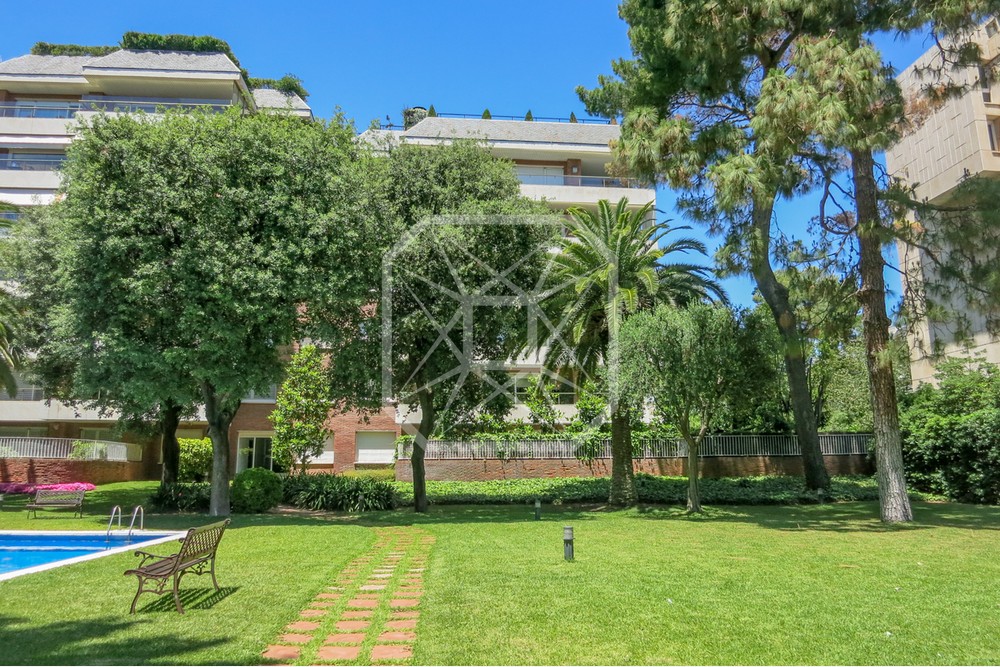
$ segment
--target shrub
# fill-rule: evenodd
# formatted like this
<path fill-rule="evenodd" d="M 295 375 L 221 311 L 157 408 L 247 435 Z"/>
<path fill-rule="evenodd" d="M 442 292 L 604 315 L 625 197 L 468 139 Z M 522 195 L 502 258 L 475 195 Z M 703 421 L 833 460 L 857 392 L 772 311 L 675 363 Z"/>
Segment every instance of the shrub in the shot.
<path fill-rule="evenodd" d="M 340 510 L 352 512 L 370 511 L 391 509 L 394 505 L 394 486 L 391 482 L 370 477 L 348 476 L 341 476 L 323 473 L 291 475 L 284 480 L 283 499 L 297 507 L 314 510 Z"/>
<path fill-rule="evenodd" d="M 427 483 L 428 499 L 433 504 L 529 504 L 538 499 L 545 503 L 603 503 L 607 501 L 610 482 L 608 478 L 543 478 L 464 482 L 449 482 L 431 481 Z M 805 488 L 802 478 L 791 476 L 766 476 L 747 478 L 707 478 L 700 481 L 702 502 L 709 504 L 771 505 L 816 503 L 821 499 Z M 661 477 L 641 474 L 636 476 L 636 485 L 641 503 L 682 505 L 686 503 L 687 479 L 683 477 Z M 876 500 L 878 496 L 877 484 L 872 477 L 835 477 L 829 499 L 839 501 Z M 399 505 L 412 503 L 412 484 L 398 481 L 395 485 Z M 914 497 L 927 498 L 924 494 L 916 493 Z"/>
<path fill-rule="evenodd" d="M 178 439 L 180 449 L 178 481 L 201 482 L 209 479 L 212 467 L 213 453 L 211 441 L 208 437 L 197 439 Z"/>
<path fill-rule="evenodd" d="M 282 498 L 282 482 L 280 477 L 272 471 L 262 468 L 249 468 L 236 475 L 232 483 L 231 492 L 232 511 L 236 513 L 260 513 L 265 512 L 276 507 Z"/>
<path fill-rule="evenodd" d="M 107 447 L 105 444 L 96 442 L 76 441 L 71 445 L 73 446 L 69 455 L 69 459 L 94 460 L 106 459 L 107 455 Z"/>
<path fill-rule="evenodd" d="M 391 482 L 395 480 L 395 469 L 390 466 L 385 468 L 357 469 L 343 472 L 344 477 L 367 478 L 381 480 Z"/>
<path fill-rule="evenodd" d="M 165 486 L 160 486 L 149 498 L 150 505 L 155 509 L 163 511 L 204 512 L 209 509 L 211 484 L 203 483 L 177 483 Z"/>

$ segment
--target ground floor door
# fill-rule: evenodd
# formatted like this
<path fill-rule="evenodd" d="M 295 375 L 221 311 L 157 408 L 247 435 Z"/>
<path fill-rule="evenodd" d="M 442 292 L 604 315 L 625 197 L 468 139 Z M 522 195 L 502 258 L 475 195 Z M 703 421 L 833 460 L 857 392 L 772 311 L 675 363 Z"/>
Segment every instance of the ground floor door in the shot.
<path fill-rule="evenodd" d="M 237 462 L 237 473 L 248 468 L 264 468 L 278 472 L 284 472 L 280 465 L 275 464 L 272 458 L 272 435 L 245 435 L 241 434 L 238 441 Z"/>

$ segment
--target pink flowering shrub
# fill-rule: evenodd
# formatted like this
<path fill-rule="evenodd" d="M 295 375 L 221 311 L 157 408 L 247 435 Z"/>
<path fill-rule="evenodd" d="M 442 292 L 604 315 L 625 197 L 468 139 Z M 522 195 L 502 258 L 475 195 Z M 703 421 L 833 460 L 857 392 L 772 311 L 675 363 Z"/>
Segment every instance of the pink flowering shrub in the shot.
<path fill-rule="evenodd" d="M 84 482 L 72 482 L 74 483 L 52 484 L 8 483 L 0 483 L 0 494 L 34 494 L 37 490 L 84 491 L 91 491 L 95 489 L 95 485 Z"/>

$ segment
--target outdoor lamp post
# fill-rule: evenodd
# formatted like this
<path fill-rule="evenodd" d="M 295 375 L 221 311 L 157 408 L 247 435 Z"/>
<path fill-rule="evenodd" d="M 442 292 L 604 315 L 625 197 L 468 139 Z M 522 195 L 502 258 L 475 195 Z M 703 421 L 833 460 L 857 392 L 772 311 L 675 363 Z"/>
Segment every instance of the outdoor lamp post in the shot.
<path fill-rule="evenodd" d="M 574 561 L 574 542 L 573 527 L 567 525 L 564 529 L 564 557 L 566 561 Z"/>

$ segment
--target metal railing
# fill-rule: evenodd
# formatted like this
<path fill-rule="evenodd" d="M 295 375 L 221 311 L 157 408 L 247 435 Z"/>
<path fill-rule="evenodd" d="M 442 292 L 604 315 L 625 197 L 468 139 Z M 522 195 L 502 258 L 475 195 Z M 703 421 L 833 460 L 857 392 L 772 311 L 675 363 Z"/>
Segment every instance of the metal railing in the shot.
<path fill-rule="evenodd" d="M 7 394 L 5 390 L 0 389 L 0 401 L 39 401 L 44 400 L 44 393 L 42 388 L 38 386 L 23 385 L 19 385 L 16 392 L 13 396 Z"/>
<path fill-rule="evenodd" d="M 533 116 L 533 121 L 540 122 L 580 123 L 581 124 L 609 125 L 612 123 L 608 119 L 584 117 L 572 120 L 568 117 L 551 117 Z M 471 119 L 494 120 L 504 120 L 525 121 L 524 116 L 505 115 L 491 114 L 491 118 L 483 119 L 481 114 L 449 113 L 438 113 L 437 116 L 445 118 Z"/>
<path fill-rule="evenodd" d="M 541 185 L 550 185 L 586 187 L 621 188 L 638 188 L 649 187 L 639 179 L 596 176 L 574 175 L 526 175 L 518 174 L 519 181 L 524 184 Z"/>
<path fill-rule="evenodd" d="M 66 155 L 39 155 L 26 158 L 16 157 L 0 157 L 0 170 L 35 171 L 49 171 L 58 170 L 66 160 Z"/>
<path fill-rule="evenodd" d="M 0 458 L 31 458 L 123 461 L 140 461 L 142 457 L 142 447 L 137 444 L 98 440 L 63 438 L 35 437 L 0 437 Z"/>
<path fill-rule="evenodd" d="M 61 104 L 34 104 L 23 102 L 0 102 L 0 118 L 72 119 L 81 111 L 132 113 L 138 112 L 157 113 L 163 110 L 176 109 L 194 110 L 203 109 L 220 112 L 229 108 L 231 104 L 188 102 L 177 102 L 119 99 L 102 99 L 96 100 L 67 101 Z"/>
<path fill-rule="evenodd" d="M 426 447 L 425 458 L 441 460 L 466 459 L 566 459 L 579 458 L 581 444 L 571 439 L 559 440 L 534 440 L 492 441 L 450 441 L 430 440 Z M 796 435 L 710 435 L 702 442 L 700 457 L 800 456 Z M 872 434 L 821 434 L 819 438 L 821 450 L 825 455 L 860 455 L 868 452 Z M 687 444 L 682 440 L 664 439 L 635 440 L 635 458 L 682 458 L 687 456 Z M 611 458 L 610 440 L 604 440 L 592 458 Z M 412 450 L 412 442 L 400 443 L 397 455 L 401 458 L 408 457 Z"/>

